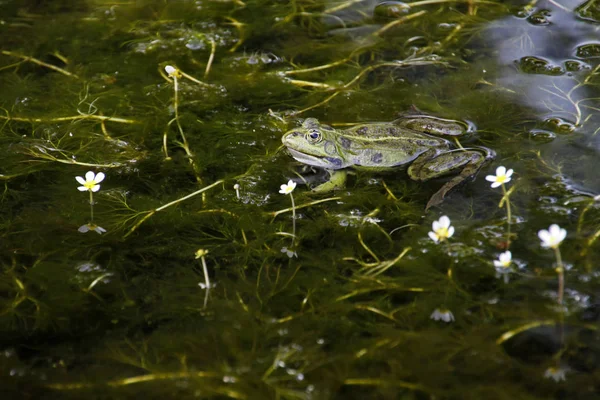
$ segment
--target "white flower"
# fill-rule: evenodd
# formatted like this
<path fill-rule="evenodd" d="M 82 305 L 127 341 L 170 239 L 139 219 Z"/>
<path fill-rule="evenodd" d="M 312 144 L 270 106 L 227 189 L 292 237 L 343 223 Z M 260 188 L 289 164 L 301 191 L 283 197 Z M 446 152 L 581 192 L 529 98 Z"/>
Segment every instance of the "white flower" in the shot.
<path fill-rule="evenodd" d="M 88 223 L 79 227 L 78 230 L 81 233 L 86 233 L 89 231 L 94 231 L 98 233 L 99 234 L 105 233 L 106 229 L 92 223 Z"/>
<path fill-rule="evenodd" d="M 454 227 L 450 225 L 450 219 L 444 215 L 438 221 L 434 221 L 432 225 L 432 232 L 428 233 L 429 237 L 436 243 L 446 240 L 454 234 Z"/>
<path fill-rule="evenodd" d="M 566 374 L 569 370 L 567 368 L 559 367 L 550 367 L 544 372 L 544 377 L 548 379 L 553 379 L 555 382 L 564 381 L 566 380 Z"/>
<path fill-rule="evenodd" d="M 100 188 L 99 183 L 104 180 L 105 174 L 101 172 L 97 174 L 89 170 L 85 175 L 85 179 L 79 176 L 76 177 L 76 179 L 82 186 L 78 187 L 78 191 L 88 191 L 97 192 Z"/>
<path fill-rule="evenodd" d="M 436 321 L 443 321 L 449 323 L 454 321 L 455 320 L 454 316 L 450 310 L 446 309 L 435 309 L 433 313 L 430 315 L 430 319 L 432 319 Z"/>
<path fill-rule="evenodd" d="M 177 76 L 178 74 L 178 72 L 176 68 L 170 65 L 168 65 L 164 67 L 165 71 L 169 77 Z"/>
<path fill-rule="evenodd" d="M 509 268 L 512 262 L 512 255 L 510 251 L 506 251 L 506 252 L 500 254 L 498 260 L 494 260 L 493 262 L 495 267 L 498 268 Z"/>
<path fill-rule="evenodd" d="M 291 250 L 286 247 L 284 247 L 281 249 L 281 253 L 285 253 L 289 258 L 296 257 L 298 257 L 297 253 L 295 251 Z"/>
<path fill-rule="evenodd" d="M 548 230 L 543 229 L 538 232 L 538 236 L 541 241 L 541 245 L 546 248 L 550 248 L 554 249 L 558 248 L 562 241 L 565 239 L 567 232 L 565 229 L 561 228 L 556 224 L 552 224 Z"/>
<path fill-rule="evenodd" d="M 499 166 L 496 170 L 496 175 L 490 175 L 486 176 L 485 180 L 492 182 L 491 187 L 494 188 L 498 187 L 505 183 L 509 182 L 513 173 L 513 169 L 506 170 L 505 166 Z"/>
<path fill-rule="evenodd" d="M 295 189 L 296 185 L 295 181 L 289 180 L 287 184 L 283 184 L 280 186 L 280 190 L 279 193 L 284 194 L 289 194 Z"/>
<path fill-rule="evenodd" d="M 509 282 L 509 275 L 511 271 L 512 255 L 510 251 L 505 252 L 500 254 L 498 260 L 494 260 L 493 263 L 496 269 L 496 278 L 503 278 L 505 284 Z"/>

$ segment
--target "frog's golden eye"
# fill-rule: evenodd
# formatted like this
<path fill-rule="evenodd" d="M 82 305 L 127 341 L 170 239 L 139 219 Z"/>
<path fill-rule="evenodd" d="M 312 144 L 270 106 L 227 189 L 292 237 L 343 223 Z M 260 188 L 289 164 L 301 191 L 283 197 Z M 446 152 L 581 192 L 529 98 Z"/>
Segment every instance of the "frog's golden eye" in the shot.
<path fill-rule="evenodd" d="M 307 141 L 314 144 L 317 143 L 318 143 L 322 140 L 322 136 L 320 131 L 316 129 L 312 129 L 307 133 L 306 137 Z"/>

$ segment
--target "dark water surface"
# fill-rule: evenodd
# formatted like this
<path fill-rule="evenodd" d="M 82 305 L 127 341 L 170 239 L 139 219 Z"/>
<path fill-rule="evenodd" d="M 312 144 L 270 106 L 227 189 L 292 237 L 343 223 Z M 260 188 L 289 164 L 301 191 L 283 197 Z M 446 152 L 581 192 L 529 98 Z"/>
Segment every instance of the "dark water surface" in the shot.
<path fill-rule="evenodd" d="M 0 395 L 2 399 L 569 399 L 600 399 L 600 196 L 600 3 L 572 1 L 333 1 L 201 0 L 197 1 L 5 0 L 0 2 Z M 303 169 L 281 146 L 281 135 L 311 117 L 341 129 L 360 122 L 391 121 L 414 106 L 428 114 L 465 121 L 476 127 L 474 135 L 460 139 L 463 147 L 486 146 L 497 153 L 475 178 L 452 191 L 441 205 L 424 212 L 427 201 L 450 177 L 416 183 L 403 168 L 380 172 L 356 170 L 343 191 L 313 195 L 300 179 L 322 181 L 318 171 Z M 567 237 L 555 250 L 543 247 L 537 233 L 553 223 L 567 230 Z M 516 171 L 505 187 L 510 201 L 510 220 L 502 187 L 492 189 L 486 178 L 500 165 Z M 448 215 L 456 232 L 446 241 L 437 244 L 427 235 L 441 215 Z M 89 171 L 105 173 L 90 210 L 90 196 L 75 179 Z M 293 193 L 296 208 L 295 241 L 290 196 L 278 192 L 290 178 L 300 183 Z M 497 269 L 492 262 L 509 249 L 513 263 Z M 175 68 L 175 80 L 164 72 L 167 64 Z"/>

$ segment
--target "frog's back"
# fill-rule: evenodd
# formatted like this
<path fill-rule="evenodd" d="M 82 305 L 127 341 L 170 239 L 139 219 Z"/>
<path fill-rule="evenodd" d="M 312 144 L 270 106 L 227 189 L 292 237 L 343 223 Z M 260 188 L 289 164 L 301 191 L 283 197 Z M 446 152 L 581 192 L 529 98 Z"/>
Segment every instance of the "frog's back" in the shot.
<path fill-rule="evenodd" d="M 449 145 L 445 140 L 390 123 L 368 123 L 354 126 L 343 131 L 338 138 L 338 142 L 346 160 L 355 166 L 375 168 L 379 169 L 397 166 L 409 163 L 428 149 L 445 148 Z"/>
<path fill-rule="evenodd" d="M 438 137 L 403 126 L 395 122 L 371 123 L 356 125 L 347 129 L 342 132 L 342 136 L 352 139 L 367 141 L 373 141 L 389 139 L 396 140 L 403 140 L 407 141 L 424 140 L 423 145 L 434 146 L 441 141 Z"/>

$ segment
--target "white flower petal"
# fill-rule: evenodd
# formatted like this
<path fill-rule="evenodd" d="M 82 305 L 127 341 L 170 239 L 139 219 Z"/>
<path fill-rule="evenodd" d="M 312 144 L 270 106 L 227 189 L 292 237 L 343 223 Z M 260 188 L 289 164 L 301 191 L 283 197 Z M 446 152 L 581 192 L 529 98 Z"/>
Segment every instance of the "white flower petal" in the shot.
<path fill-rule="evenodd" d="M 557 236 L 559 242 L 561 242 L 565 239 L 567 235 L 567 231 L 565 229 L 561 229 L 559 234 L 558 237 Z"/>
<path fill-rule="evenodd" d="M 429 232 L 428 234 L 431 239 L 435 242 L 437 243 L 439 240 L 439 238 L 437 234 L 433 232 Z"/>
<path fill-rule="evenodd" d="M 78 231 L 81 233 L 87 233 L 89 231 L 89 227 L 86 223 L 86 225 L 83 225 L 78 228 Z"/>
<path fill-rule="evenodd" d="M 545 242 L 549 242 L 550 238 L 550 232 L 547 230 L 543 229 L 538 232 L 538 236 L 541 241 Z"/>
<path fill-rule="evenodd" d="M 560 368 L 553 367 L 549 367 L 546 371 L 545 370 L 544 377 L 548 379 L 552 379 L 556 382 L 562 381 L 566 381 L 566 373 L 569 372 L 567 368 L 558 367 Z"/>
<path fill-rule="evenodd" d="M 85 178 L 87 182 L 93 181 L 95 177 L 95 175 L 93 171 L 89 171 L 85 174 Z"/>
<path fill-rule="evenodd" d="M 81 186 L 77 188 L 78 190 L 84 192 L 82 191 L 86 191 L 88 190 L 85 186 Z"/>
<path fill-rule="evenodd" d="M 439 231 L 441 227 L 441 225 L 439 221 L 434 221 L 432 224 L 432 230 L 435 232 Z"/>
<path fill-rule="evenodd" d="M 82 185 L 84 185 L 86 182 L 84 178 L 79 176 L 75 177 L 76 181 Z"/>
<path fill-rule="evenodd" d="M 494 175 L 488 175 L 484 178 L 488 181 L 491 182 L 496 182 L 497 177 Z"/>
<path fill-rule="evenodd" d="M 173 66 L 169 65 L 168 65 L 164 67 L 166 73 L 170 76 L 174 73 L 176 72 L 176 70 Z"/>
<path fill-rule="evenodd" d="M 539 238 L 542 240 L 541 246 L 548 248 L 557 248 L 565 238 L 567 234 L 566 230 L 560 227 L 556 224 L 552 224 L 548 230 L 540 230 L 538 233 Z"/>
<path fill-rule="evenodd" d="M 504 265 L 501 261 L 495 260 L 493 261 L 494 267 L 495 267 L 499 268 L 504 266 Z"/>
<path fill-rule="evenodd" d="M 448 232 L 447 236 L 448 238 L 452 236 L 453 236 L 455 230 L 453 226 L 451 226 L 448 228 Z"/>
<path fill-rule="evenodd" d="M 91 192 L 95 192 L 99 191 L 100 187 L 100 185 L 96 185 L 94 186 L 93 186 L 91 190 L 93 191 Z"/>
<path fill-rule="evenodd" d="M 104 180 L 105 176 L 105 174 L 101 172 L 99 172 L 95 177 L 95 179 L 94 179 L 96 183 L 99 183 Z"/>
<path fill-rule="evenodd" d="M 450 225 L 450 218 L 445 215 L 441 217 L 440 216 L 439 223 L 441 228 L 448 228 Z"/>
<path fill-rule="evenodd" d="M 512 175 L 514 171 L 512 170 L 514 169 L 508 169 L 510 170 L 506 171 L 506 174 L 505 174 L 508 179 L 510 179 L 510 178 Z"/>
<path fill-rule="evenodd" d="M 506 252 L 500 254 L 499 259 L 501 262 L 506 263 L 510 263 L 512 259 L 512 255 L 510 251 L 506 251 Z"/>
<path fill-rule="evenodd" d="M 454 316 L 451 311 L 450 311 L 446 309 L 435 309 L 430 316 L 430 319 L 432 319 L 436 321 L 443 321 L 448 323 L 453 321 L 455 320 Z"/>
<path fill-rule="evenodd" d="M 498 166 L 496 170 L 496 176 L 502 176 L 506 174 L 506 168 L 503 166 Z"/>

